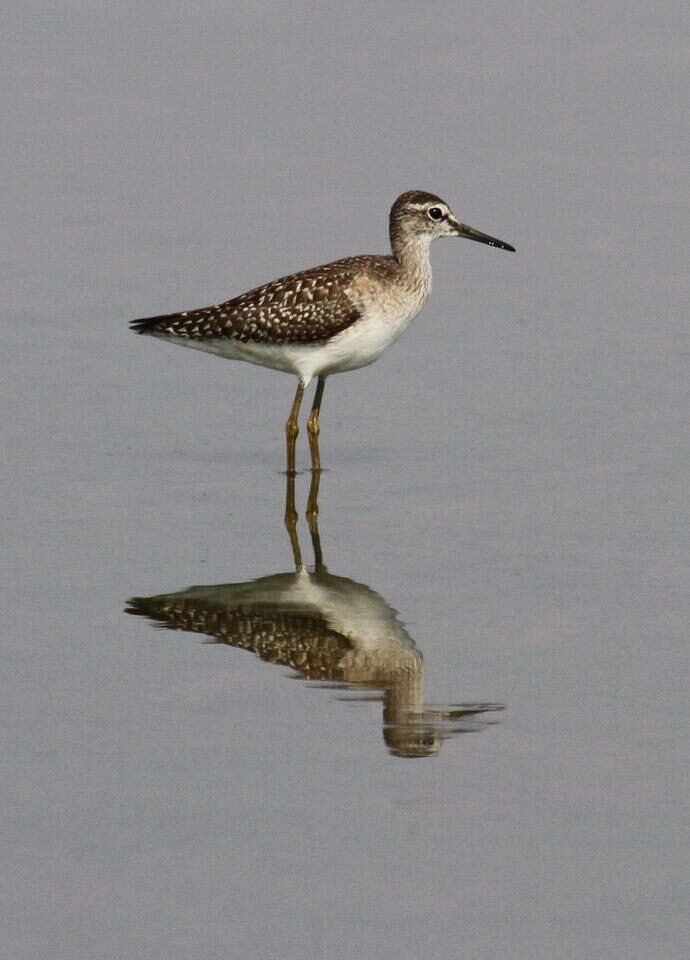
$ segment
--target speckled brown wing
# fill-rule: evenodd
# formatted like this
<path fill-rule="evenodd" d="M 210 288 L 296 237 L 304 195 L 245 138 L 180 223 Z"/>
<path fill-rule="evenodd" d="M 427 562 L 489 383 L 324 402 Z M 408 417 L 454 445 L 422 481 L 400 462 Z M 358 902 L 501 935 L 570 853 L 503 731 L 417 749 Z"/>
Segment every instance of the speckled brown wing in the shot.
<path fill-rule="evenodd" d="M 290 667 L 306 679 L 325 681 L 338 681 L 343 679 L 340 663 L 353 646 L 344 636 L 330 629 L 323 619 L 314 614 L 284 611 L 277 605 L 265 604 L 229 606 L 165 595 L 157 597 L 130 599 L 126 613 L 146 617 L 160 627 L 206 635 L 213 642 L 248 650 L 266 662 Z"/>
<path fill-rule="evenodd" d="M 309 343 L 326 340 L 348 327 L 361 317 L 361 312 L 345 293 L 353 279 L 364 269 L 371 258 L 363 256 L 348 258 L 278 279 L 220 304 L 174 314 L 134 320 L 130 328 L 141 334 L 166 335 L 193 340 L 229 339 L 244 342 L 271 344 L 294 343 Z"/>

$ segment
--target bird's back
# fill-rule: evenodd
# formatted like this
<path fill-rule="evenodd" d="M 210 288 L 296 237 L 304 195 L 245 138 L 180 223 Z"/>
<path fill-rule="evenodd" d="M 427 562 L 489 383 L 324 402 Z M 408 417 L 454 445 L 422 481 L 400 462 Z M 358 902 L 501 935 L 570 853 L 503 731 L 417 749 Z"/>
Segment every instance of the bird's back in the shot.
<path fill-rule="evenodd" d="M 326 340 L 346 329 L 362 316 L 361 304 L 353 293 L 356 284 L 368 278 L 375 283 L 390 283 L 395 274 L 396 262 L 391 256 L 364 255 L 350 257 L 279 278 L 222 303 L 202 308 L 172 314 L 139 319 L 131 322 L 131 328 L 138 333 L 200 341 L 218 339 L 233 340 L 240 343 L 273 344 L 291 343 L 305 344 Z"/>

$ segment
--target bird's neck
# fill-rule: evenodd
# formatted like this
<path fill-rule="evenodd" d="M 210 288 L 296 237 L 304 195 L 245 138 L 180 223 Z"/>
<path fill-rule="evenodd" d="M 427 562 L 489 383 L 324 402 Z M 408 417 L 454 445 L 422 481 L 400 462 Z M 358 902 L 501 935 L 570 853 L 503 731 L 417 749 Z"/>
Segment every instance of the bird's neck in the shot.
<path fill-rule="evenodd" d="M 391 240 L 393 255 L 399 266 L 401 279 L 409 285 L 422 290 L 427 296 L 431 289 L 432 277 L 430 259 L 430 237 L 417 235 L 392 235 Z"/>

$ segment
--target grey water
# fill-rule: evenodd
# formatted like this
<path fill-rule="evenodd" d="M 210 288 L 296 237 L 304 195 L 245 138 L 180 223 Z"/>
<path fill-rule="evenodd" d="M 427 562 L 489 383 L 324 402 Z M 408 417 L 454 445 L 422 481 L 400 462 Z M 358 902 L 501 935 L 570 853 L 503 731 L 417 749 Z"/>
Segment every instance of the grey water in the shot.
<path fill-rule="evenodd" d="M 8 177 L 4 201 L 3 442 L 3 953 L 14 960 L 283 958 L 428 957 L 687 960 L 688 952 L 688 625 L 690 621 L 687 115 L 686 6 L 434 3 L 169 5 L 32 2 L 10 13 L 3 97 Z M 374 366 L 329 380 L 323 404 L 318 536 L 303 519 L 310 482 L 306 435 L 299 436 L 296 541 L 285 528 L 284 428 L 295 384 L 286 376 L 131 336 L 128 319 L 216 302 L 276 276 L 350 253 L 386 251 L 386 211 L 399 191 L 435 190 L 467 223 L 516 245 L 515 255 L 451 239 L 435 244 L 433 297 L 399 343 Z"/>

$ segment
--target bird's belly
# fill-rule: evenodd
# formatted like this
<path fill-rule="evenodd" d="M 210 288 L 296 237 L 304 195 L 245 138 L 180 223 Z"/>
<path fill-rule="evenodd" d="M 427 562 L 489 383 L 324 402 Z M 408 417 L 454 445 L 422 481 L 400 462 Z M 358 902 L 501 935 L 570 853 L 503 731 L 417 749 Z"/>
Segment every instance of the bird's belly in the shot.
<path fill-rule="evenodd" d="M 296 375 L 306 382 L 317 376 L 324 376 L 356 369 L 373 363 L 405 330 L 420 308 L 408 310 L 398 308 L 397 312 L 368 310 L 366 315 L 328 340 L 311 343 L 265 343 L 244 342 L 229 338 L 188 339 L 165 333 L 152 334 L 157 338 L 229 359 L 239 360 Z"/>
<path fill-rule="evenodd" d="M 171 343 L 209 353 L 227 359 L 239 360 L 301 376 L 301 355 L 312 345 L 304 345 L 283 343 L 277 344 L 266 343 L 244 342 L 228 337 L 197 339 L 186 338 L 164 333 L 154 333 L 153 336 Z"/>
<path fill-rule="evenodd" d="M 416 314 L 416 310 L 396 316 L 386 313 L 371 312 L 322 345 L 319 368 L 316 373 L 326 375 L 357 369 L 373 363 L 382 353 L 400 337 Z"/>

